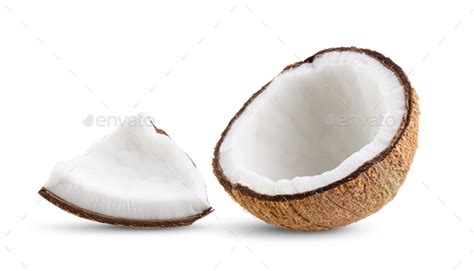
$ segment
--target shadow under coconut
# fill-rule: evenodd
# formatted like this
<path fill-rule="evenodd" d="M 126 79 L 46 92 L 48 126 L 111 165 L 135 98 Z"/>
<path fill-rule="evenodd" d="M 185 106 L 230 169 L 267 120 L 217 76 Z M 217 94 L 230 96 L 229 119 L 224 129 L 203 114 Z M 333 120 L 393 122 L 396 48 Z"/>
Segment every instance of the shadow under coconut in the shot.
<path fill-rule="evenodd" d="M 46 223 L 36 227 L 40 230 L 52 231 L 56 233 L 63 233 L 80 234 L 89 233 L 93 234 L 98 233 L 104 234 L 129 233 L 140 234 L 161 233 L 175 233 L 208 232 L 229 234 L 245 238 L 300 238 L 314 237 L 319 238 L 359 234 L 363 234 L 369 230 L 365 225 L 353 224 L 345 227 L 330 229 L 331 230 L 312 232 L 299 232 L 273 226 L 257 220 L 246 220 L 242 221 L 232 221 L 226 222 L 222 221 L 214 223 L 200 223 L 198 222 L 188 226 L 157 228 L 135 228 L 85 221 L 80 223 L 74 222 L 58 223 L 56 222 Z"/>
<path fill-rule="evenodd" d="M 139 233 L 162 232 L 174 232 L 185 231 L 185 232 L 202 230 L 206 226 L 197 224 L 188 226 L 176 227 L 152 228 L 136 228 L 121 226 L 99 223 L 92 222 L 74 223 L 52 223 L 44 224 L 38 227 L 38 229 L 43 230 L 65 233 L 108 233 L 134 233 L 141 234 Z"/>
<path fill-rule="evenodd" d="M 325 231 L 294 231 L 278 227 L 255 220 L 253 221 L 243 221 L 223 222 L 213 225 L 215 231 L 217 228 L 221 231 L 225 231 L 237 236 L 238 237 L 240 236 L 246 238 L 290 238 L 294 239 L 299 237 L 306 239 L 309 237 L 320 238 L 340 236 L 365 234 L 369 229 L 367 224 L 364 225 L 357 223 L 344 227 L 330 229 Z"/>

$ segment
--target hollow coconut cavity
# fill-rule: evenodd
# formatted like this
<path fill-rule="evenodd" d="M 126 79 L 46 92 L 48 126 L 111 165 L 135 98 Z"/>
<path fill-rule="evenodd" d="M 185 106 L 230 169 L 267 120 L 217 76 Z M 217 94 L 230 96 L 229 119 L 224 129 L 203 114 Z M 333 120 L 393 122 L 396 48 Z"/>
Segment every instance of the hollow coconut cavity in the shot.
<path fill-rule="evenodd" d="M 374 51 L 350 47 L 323 50 L 303 61 L 290 65 L 249 99 L 228 125 L 216 146 L 213 161 L 214 173 L 227 192 L 248 211 L 268 223 L 295 230 L 323 230 L 349 224 L 376 212 L 394 197 L 405 178 L 416 150 L 418 127 L 418 107 L 416 94 L 403 70 L 389 59 Z"/>
<path fill-rule="evenodd" d="M 127 118 L 118 129 L 95 144 L 81 156 L 69 161 L 59 162 L 53 170 L 49 180 L 39 192 L 46 199 L 55 205 L 75 215 L 95 221 L 118 225 L 134 227 L 164 227 L 188 225 L 212 211 L 207 199 L 205 184 L 198 170 L 190 159 L 170 138 L 164 131 L 154 127 L 149 117 L 143 114 Z"/>

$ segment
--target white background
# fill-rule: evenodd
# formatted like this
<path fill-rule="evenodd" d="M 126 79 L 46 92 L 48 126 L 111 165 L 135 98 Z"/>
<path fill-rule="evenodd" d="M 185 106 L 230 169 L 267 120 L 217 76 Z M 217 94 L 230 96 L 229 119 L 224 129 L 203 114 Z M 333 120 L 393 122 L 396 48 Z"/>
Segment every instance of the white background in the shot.
<path fill-rule="evenodd" d="M 393 1 L 389 4 L 378 1 L 332 1 L 238 2 L 221 0 L 179 1 L 111 1 L 0 1 L 0 122 L 1 126 L 0 167 L 0 270 L 7 270 L 282 270 L 312 269 L 317 270 L 474 270 L 474 180 L 472 176 L 474 71 L 474 3 L 467 1 Z M 212 174 L 211 163 L 213 148 L 226 124 L 247 98 L 275 75 L 286 65 L 307 57 L 324 48 L 350 45 L 374 49 L 390 57 L 407 72 L 420 97 L 422 111 L 419 148 L 411 172 L 396 198 L 377 214 L 347 227 L 319 233 L 298 233 L 281 230 L 265 224 L 244 211 L 226 194 Z M 47 179 L 56 162 L 80 154 L 115 127 L 83 126 L 82 119 L 89 115 L 122 117 L 143 111 L 149 113 L 195 161 L 205 178 L 210 202 L 217 211 L 189 227 L 168 229 L 140 230 L 115 227 L 84 220 L 66 213 L 41 199 L 36 193 Z"/>

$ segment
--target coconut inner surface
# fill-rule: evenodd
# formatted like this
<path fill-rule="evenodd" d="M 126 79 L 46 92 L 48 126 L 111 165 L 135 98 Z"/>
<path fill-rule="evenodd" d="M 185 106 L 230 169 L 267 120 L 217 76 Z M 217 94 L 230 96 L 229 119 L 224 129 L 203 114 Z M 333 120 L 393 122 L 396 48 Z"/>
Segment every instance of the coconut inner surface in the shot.
<path fill-rule="evenodd" d="M 144 123 L 128 121 L 112 133 L 93 145 L 82 155 L 72 160 L 58 163 L 51 174 L 50 178 L 44 187 L 64 200 L 87 210 L 114 217 L 133 219 L 174 219 L 199 214 L 210 207 L 207 200 L 205 184 L 199 172 L 184 152 L 167 136 L 156 132 L 150 121 L 146 119 Z"/>
<path fill-rule="evenodd" d="M 405 109 L 405 98 L 403 88 L 395 74 L 377 60 L 367 55 L 358 52 L 332 51 L 315 58 L 314 63 L 306 63 L 282 73 L 275 78 L 262 93 L 255 98 L 232 125 L 220 148 L 220 164 L 225 174 L 232 183 L 240 183 L 257 192 L 268 195 L 301 193 L 328 185 L 347 176 L 387 147 L 399 128 Z"/>

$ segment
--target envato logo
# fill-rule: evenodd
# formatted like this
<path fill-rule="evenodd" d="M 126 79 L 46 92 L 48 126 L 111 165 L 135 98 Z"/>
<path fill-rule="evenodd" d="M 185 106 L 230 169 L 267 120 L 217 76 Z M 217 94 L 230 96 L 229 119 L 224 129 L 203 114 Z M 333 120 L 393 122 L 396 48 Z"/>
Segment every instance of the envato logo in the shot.
<path fill-rule="evenodd" d="M 95 126 L 100 127 L 117 127 L 121 126 L 138 127 L 144 127 L 153 126 L 154 119 L 150 116 L 140 114 L 135 116 L 122 117 L 120 116 L 109 116 L 101 115 L 95 116 L 91 113 L 82 120 L 84 126 L 89 127 Z"/>
<path fill-rule="evenodd" d="M 331 127 L 391 127 L 396 125 L 396 119 L 392 116 L 377 115 L 365 116 L 358 114 L 341 114 L 331 113 L 326 115 L 323 121 L 326 126 Z"/>

